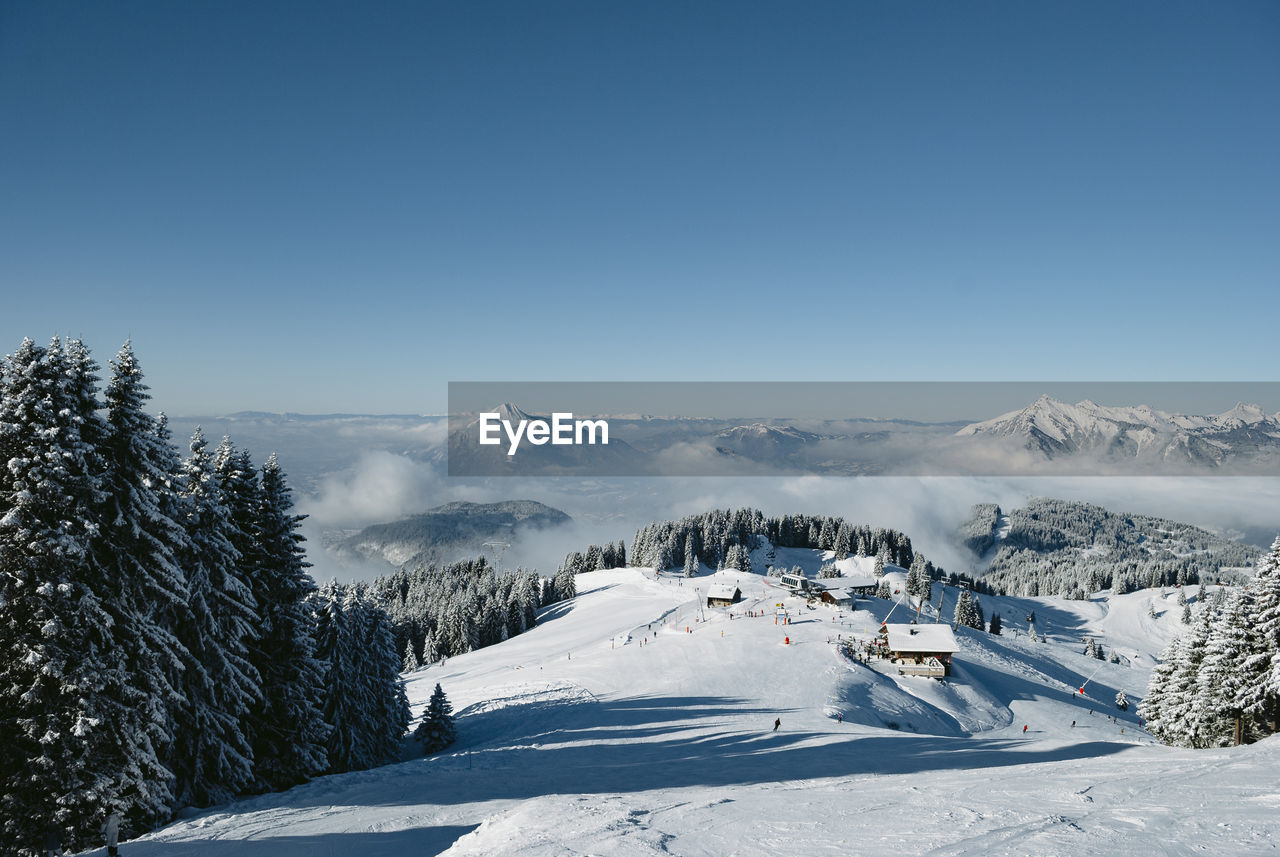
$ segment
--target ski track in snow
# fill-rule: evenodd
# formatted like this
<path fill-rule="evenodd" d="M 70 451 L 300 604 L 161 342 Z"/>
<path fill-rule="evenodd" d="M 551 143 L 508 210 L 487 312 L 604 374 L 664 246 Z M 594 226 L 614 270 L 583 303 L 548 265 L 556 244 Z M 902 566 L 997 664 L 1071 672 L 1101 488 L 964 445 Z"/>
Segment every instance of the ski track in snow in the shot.
<path fill-rule="evenodd" d="M 1111 702 L 1121 688 L 1135 703 L 1143 694 L 1151 658 L 1179 628 L 1173 616 L 1152 620 L 1145 614 L 1160 594 L 1143 592 L 1088 602 L 983 597 L 983 606 L 1016 615 L 1031 608 L 1068 630 L 1044 643 L 959 629 L 954 674 L 947 682 L 900 676 L 886 662 L 856 663 L 838 653 L 837 635 L 869 639 L 892 608 L 886 601 L 860 601 L 854 613 L 808 609 L 759 576 L 729 571 L 715 575 L 742 587 L 745 601 L 730 610 L 698 608 L 712 575 L 690 580 L 617 569 L 580 576 L 577 600 L 548 608 L 537 628 L 497 646 L 451 659 L 406 677 L 416 715 L 439 681 L 458 714 L 459 741 L 449 752 L 372 770 L 325 777 L 283 793 L 263 795 L 196 813 L 124 846 L 131 857 L 263 857 L 421 855 L 618 855 L 931 855 L 937 857 L 1016 855 L 1276 854 L 1280 834 L 1280 792 L 1274 780 L 1280 742 L 1273 738 L 1251 747 L 1195 752 L 1158 746 Z M 1139 663 L 1121 666 L 1085 657 L 1072 635 L 1081 629 L 1105 640 L 1111 630 Z M 792 623 L 775 625 L 774 604 L 784 603 Z M 746 610 L 766 610 L 765 617 L 744 618 Z"/>

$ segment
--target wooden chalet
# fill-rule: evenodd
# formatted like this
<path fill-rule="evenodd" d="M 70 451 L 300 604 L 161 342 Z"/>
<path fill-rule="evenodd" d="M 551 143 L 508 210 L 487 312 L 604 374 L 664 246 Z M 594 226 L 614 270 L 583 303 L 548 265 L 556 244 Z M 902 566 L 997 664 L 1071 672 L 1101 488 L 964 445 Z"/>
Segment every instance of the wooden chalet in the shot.
<path fill-rule="evenodd" d="M 951 675 L 952 656 L 958 649 L 954 633 L 948 624 L 889 624 L 884 626 L 888 656 L 899 667 L 898 674 L 927 676 L 941 678 Z"/>
<path fill-rule="evenodd" d="M 711 585 L 707 598 L 706 607 L 713 607 L 728 606 L 740 602 L 742 598 L 741 589 L 731 584 L 719 583 Z"/>
<path fill-rule="evenodd" d="M 818 595 L 819 600 L 824 603 L 844 608 L 853 608 L 853 596 L 849 591 L 843 588 L 828 588 L 822 590 Z"/>

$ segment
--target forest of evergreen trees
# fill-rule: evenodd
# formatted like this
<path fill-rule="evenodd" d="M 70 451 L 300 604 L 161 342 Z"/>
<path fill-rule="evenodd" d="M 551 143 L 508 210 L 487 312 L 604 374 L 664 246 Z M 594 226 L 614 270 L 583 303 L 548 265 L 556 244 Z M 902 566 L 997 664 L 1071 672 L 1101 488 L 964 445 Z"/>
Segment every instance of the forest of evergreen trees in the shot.
<path fill-rule="evenodd" d="M 1260 553 L 1256 548 L 1231 541 L 1201 528 L 1153 517 L 1112 512 L 1088 503 L 1038 498 L 1009 513 L 1010 528 L 982 580 L 991 591 L 1006 595 L 1084 598 L 1090 593 L 1109 588 L 1119 595 L 1139 589 L 1186 584 L 1219 579 L 1222 568 L 1251 567 Z M 979 504 L 960 535 L 977 554 L 990 548 L 1001 509 L 991 504 Z"/>
<path fill-rule="evenodd" d="M 368 585 L 371 593 L 388 612 L 393 623 L 395 644 L 403 655 L 403 669 L 414 669 L 446 658 L 499 643 L 536 625 L 538 608 L 576 595 L 572 573 L 547 580 L 523 569 L 499 575 L 483 557 L 444 565 L 424 564 L 377 578 Z"/>
<path fill-rule="evenodd" d="M 1251 741 L 1280 731 L 1280 538 L 1258 564 L 1255 576 L 1245 585 L 1219 589 L 1215 597 L 1202 604 L 1190 630 L 1170 643 L 1150 677 L 1147 694 L 1138 711 L 1146 718 L 1148 731 L 1166 743 L 1197 748 L 1226 746 Z"/>
<path fill-rule="evenodd" d="M 895 530 L 850 524 L 842 518 L 829 516 L 789 515 L 767 518 L 757 509 L 715 510 L 681 519 L 650 524 L 636 534 L 630 552 L 632 565 L 664 569 L 686 566 L 692 557 L 711 568 L 725 568 L 732 547 L 738 545 L 748 551 L 757 549 L 766 540 L 778 547 L 833 550 L 839 560 L 851 555 L 881 557 L 885 563 L 909 568 L 914 558 L 910 538 Z"/>
<path fill-rule="evenodd" d="M 27 340 L 0 367 L 0 544 L 0 834 L 7 853 L 36 853 L 53 832 L 73 851 L 100 845 L 103 820 L 120 813 L 127 836 L 166 822 L 182 807 L 211 805 L 237 795 L 286 788 L 323 772 L 369 766 L 395 758 L 409 715 L 387 615 L 357 594 L 333 588 L 318 593 L 309 573 L 290 490 L 274 455 L 260 469 L 226 438 L 212 452 L 198 430 L 184 459 L 172 444 L 165 418 L 145 412 L 149 394 L 130 344 L 113 359 L 104 392 L 97 365 L 82 341 L 54 339 L 46 348 Z"/>
<path fill-rule="evenodd" d="M 620 540 L 616 543 L 607 543 L 603 545 L 590 544 L 585 551 L 575 551 L 568 554 L 558 569 L 574 574 L 579 574 L 592 571 L 627 567 L 627 556 L 624 543 Z"/>

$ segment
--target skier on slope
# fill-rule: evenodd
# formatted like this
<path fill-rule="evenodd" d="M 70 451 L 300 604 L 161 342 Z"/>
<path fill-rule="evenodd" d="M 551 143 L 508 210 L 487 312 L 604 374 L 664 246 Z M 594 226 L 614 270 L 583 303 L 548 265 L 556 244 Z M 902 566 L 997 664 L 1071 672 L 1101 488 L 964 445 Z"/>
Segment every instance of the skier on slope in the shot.
<path fill-rule="evenodd" d="M 776 718 L 775 721 L 772 732 L 773 731 L 775 732 L 779 729 L 780 725 L 780 718 Z"/>

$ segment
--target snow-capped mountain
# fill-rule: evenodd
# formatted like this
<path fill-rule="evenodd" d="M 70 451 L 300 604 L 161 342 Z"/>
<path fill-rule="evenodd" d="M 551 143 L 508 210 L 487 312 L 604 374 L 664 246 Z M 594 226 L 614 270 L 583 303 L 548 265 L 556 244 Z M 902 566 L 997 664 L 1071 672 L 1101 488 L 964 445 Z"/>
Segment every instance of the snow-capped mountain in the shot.
<path fill-rule="evenodd" d="M 820 442 L 822 436 L 790 426 L 780 426 L 761 423 L 754 423 L 749 425 L 740 425 L 717 432 L 713 437 L 713 441 L 718 449 L 764 461 L 772 461 L 792 455 L 808 445 Z"/>
<path fill-rule="evenodd" d="M 1146 405 L 1110 407 L 1086 400 L 1072 405 L 1044 395 L 1026 407 L 986 421 L 971 424 L 957 431 L 957 437 L 997 436 L 1023 439 L 1025 446 L 1051 459 L 1081 453 L 1097 453 L 1120 458 L 1143 458 L 1171 462 L 1219 466 L 1234 457 L 1272 456 L 1280 452 L 1280 414 L 1268 415 L 1258 405 L 1240 403 L 1228 411 L 1214 415 L 1188 415 L 1163 412 Z"/>

